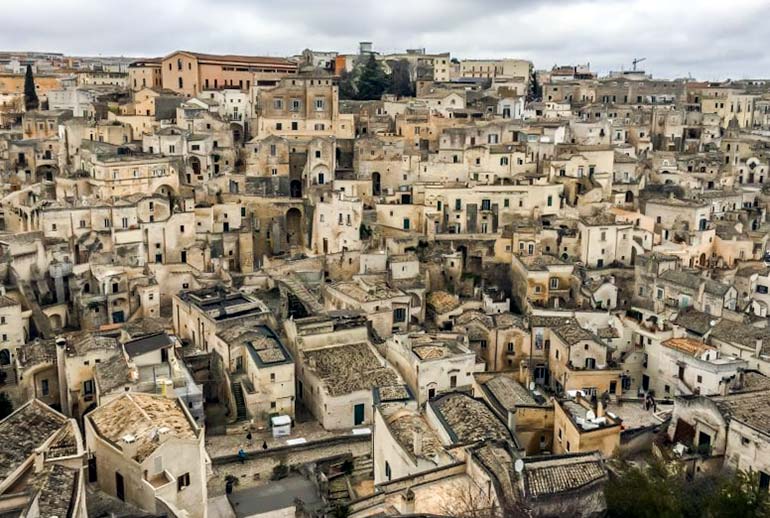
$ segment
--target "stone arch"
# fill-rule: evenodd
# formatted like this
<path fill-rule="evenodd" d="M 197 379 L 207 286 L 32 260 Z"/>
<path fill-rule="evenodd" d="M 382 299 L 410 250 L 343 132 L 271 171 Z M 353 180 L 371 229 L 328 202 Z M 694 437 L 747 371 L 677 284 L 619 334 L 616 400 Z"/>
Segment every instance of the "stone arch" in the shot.
<path fill-rule="evenodd" d="M 295 179 L 290 181 L 290 196 L 293 198 L 302 198 L 302 181 Z"/>
<path fill-rule="evenodd" d="M 202 170 L 200 158 L 199 158 L 195 156 L 191 156 L 188 160 L 188 163 L 194 175 L 200 175 Z"/>
<path fill-rule="evenodd" d="M 240 143 L 243 139 L 244 133 L 243 128 L 240 124 L 236 122 L 232 122 L 230 125 L 231 133 L 232 131 L 234 143 Z"/>
<path fill-rule="evenodd" d="M 373 172 L 372 175 L 372 192 L 373 196 L 379 196 L 381 193 L 381 174 L 378 172 Z"/>
<path fill-rule="evenodd" d="M 328 183 L 332 180 L 329 173 L 329 168 L 324 165 L 319 165 L 312 169 L 311 179 L 311 183 L 320 185 Z"/>
<path fill-rule="evenodd" d="M 297 207 L 291 207 L 286 214 L 286 242 L 291 246 L 302 246 L 304 245 L 302 233 L 302 213 Z"/>
<path fill-rule="evenodd" d="M 54 181 L 56 176 L 58 172 L 58 168 L 54 165 L 42 165 L 37 168 L 36 173 L 38 180 Z"/>
<path fill-rule="evenodd" d="M 155 189 L 155 194 L 159 194 L 164 196 L 169 197 L 173 196 L 175 194 L 175 190 L 173 186 L 166 184 L 162 184 Z"/>
<path fill-rule="evenodd" d="M 53 330 L 58 330 L 62 329 L 63 325 L 62 319 L 61 315 L 57 314 L 52 314 L 48 317 L 51 326 Z"/>

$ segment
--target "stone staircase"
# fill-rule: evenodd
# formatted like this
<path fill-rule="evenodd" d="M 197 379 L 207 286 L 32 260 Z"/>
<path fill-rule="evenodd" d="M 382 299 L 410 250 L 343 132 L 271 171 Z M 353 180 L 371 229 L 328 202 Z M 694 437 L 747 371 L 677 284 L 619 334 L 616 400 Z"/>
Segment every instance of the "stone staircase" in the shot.
<path fill-rule="evenodd" d="M 367 478 L 373 476 L 373 459 L 370 455 L 363 456 L 354 458 L 354 466 L 352 476 L 355 478 L 361 477 L 362 478 Z"/>
<path fill-rule="evenodd" d="M 22 301 L 32 312 L 32 320 L 39 334 L 44 338 L 54 338 L 55 334 L 46 315 L 43 312 L 35 296 L 31 286 L 27 281 L 18 280 L 17 284 Z"/>
<path fill-rule="evenodd" d="M 233 395 L 236 405 L 237 417 L 237 421 L 244 421 L 248 418 L 243 392 L 243 388 L 240 382 L 231 382 L 231 387 Z"/>
<path fill-rule="evenodd" d="M 317 314 L 325 312 L 323 306 L 318 300 L 307 288 L 302 280 L 294 273 L 288 273 L 288 274 L 277 276 L 276 280 L 284 285 L 304 306 L 309 314 Z"/>

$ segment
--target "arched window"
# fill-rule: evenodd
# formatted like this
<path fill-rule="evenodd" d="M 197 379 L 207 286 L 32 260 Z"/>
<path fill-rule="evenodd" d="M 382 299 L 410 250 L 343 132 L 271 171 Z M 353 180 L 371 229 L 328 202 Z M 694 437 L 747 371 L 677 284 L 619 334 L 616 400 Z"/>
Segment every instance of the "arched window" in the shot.
<path fill-rule="evenodd" d="M 509 160 L 508 157 L 501 157 L 500 160 L 500 165 L 502 166 L 506 166 L 509 164 Z"/>

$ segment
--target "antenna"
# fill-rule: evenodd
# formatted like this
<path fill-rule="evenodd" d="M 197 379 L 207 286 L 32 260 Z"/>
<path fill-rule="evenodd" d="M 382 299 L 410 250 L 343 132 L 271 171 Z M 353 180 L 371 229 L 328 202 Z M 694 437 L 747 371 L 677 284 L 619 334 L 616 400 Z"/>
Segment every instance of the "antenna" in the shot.
<path fill-rule="evenodd" d="M 634 71 L 638 70 L 637 69 L 637 64 L 642 62 L 646 60 L 648 58 L 644 57 L 640 57 L 642 58 L 635 58 L 632 60 L 633 70 Z"/>

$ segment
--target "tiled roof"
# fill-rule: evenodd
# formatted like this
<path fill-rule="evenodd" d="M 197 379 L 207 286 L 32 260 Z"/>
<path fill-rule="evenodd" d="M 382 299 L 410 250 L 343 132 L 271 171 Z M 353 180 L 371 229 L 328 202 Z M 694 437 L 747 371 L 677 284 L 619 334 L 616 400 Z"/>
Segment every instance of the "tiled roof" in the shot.
<path fill-rule="evenodd" d="M 710 337 L 729 343 L 734 343 L 755 350 L 758 340 L 762 340 L 762 352 L 766 354 L 770 346 L 770 328 L 759 328 L 746 323 L 733 321 L 723 318 L 713 327 Z"/>
<path fill-rule="evenodd" d="M 673 323 L 699 335 L 705 335 L 711 327 L 710 323 L 716 319 L 707 313 L 701 312 L 691 307 L 689 307 L 680 311 L 674 320 Z"/>
<path fill-rule="evenodd" d="M 41 446 L 54 434 L 67 424 L 67 419 L 40 401 L 35 399 L 27 403 L 0 422 L 0 481 L 4 480 L 28 459 L 33 454 L 35 449 Z"/>
<path fill-rule="evenodd" d="M 38 517 L 67 517 L 73 515 L 74 491 L 78 484 L 78 478 L 82 475 L 81 471 L 68 468 L 54 463 L 51 467 L 36 475 L 35 484 L 40 488 L 34 498 L 38 508 Z"/>
<path fill-rule="evenodd" d="M 330 395 L 334 397 L 362 390 L 369 390 L 375 387 L 389 385 L 398 384 L 400 380 L 397 374 L 391 367 L 383 365 L 378 357 L 372 351 L 371 347 L 367 342 L 329 347 L 302 352 L 305 358 L 304 363 L 305 367 L 315 372 L 324 382 Z"/>
<path fill-rule="evenodd" d="M 403 408 L 401 408 L 385 418 L 387 425 L 397 442 L 411 455 L 417 457 L 429 458 L 444 451 L 439 439 L 421 415 L 413 411 Z M 415 440 L 415 430 L 421 431 L 421 453 L 417 455 L 414 450 Z"/>
<path fill-rule="evenodd" d="M 726 420 L 735 420 L 766 434 L 770 434 L 770 392 L 761 391 L 759 392 L 748 392 L 715 397 L 711 398 Z"/>
<path fill-rule="evenodd" d="M 429 402 L 444 425 L 452 439 L 456 443 L 472 443 L 489 439 L 511 441 L 512 437 L 506 427 L 483 401 L 475 399 L 467 394 L 454 392 L 437 397 Z"/>
<path fill-rule="evenodd" d="M 731 286 L 728 284 L 724 284 L 711 279 L 703 278 L 697 275 L 682 271 L 666 270 L 659 278 L 664 281 L 696 291 L 699 289 L 701 282 L 705 282 L 704 292 L 721 297 L 725 295 Z"/>
<path fill-rule="evenodd" d="M 153 452 L 159 444 L 154 439 L 161 430 L 179 438 L 194 439 L 199 433 L 182 409 L 178 400 L 147 394 L 134 393 L 127 394 L 99 407 L 87 416 L 100 436 L 114 444 L 121 446 L 123 437 L 130 435 L 136 439 L 137 452 L 134 458 L 140 462 Z"/>
<path fill-rule="evenodd" d="M 536 401 L 526 388 L 516 381 L 509 377 L 504 375 L 499 375 L 490 379 L 483 384 L 496 402 L 505 410 L 513 410 L 516 406 L 529 405 L 537 405 Z"/>
<path fill-rule="evenodd" d="M 547 457 L 534 457 L 524 458 L 523 487 L 526 496 L 534 499 L 556 495 L 583 488 L 595 482 L 605 479 L 607 475 L 600 455 L 595 453 Z"/>
<path fill-rule="evenodd" d="M 668 348 L 673 349 L 692 356 L 696 356 L 709 350 L 713 350 L 717 349 L 698 340 L 691 339 L 691 338 L 682 337 L 680 338 L 671 338 L 663 341 L 661 345 Z"/>

